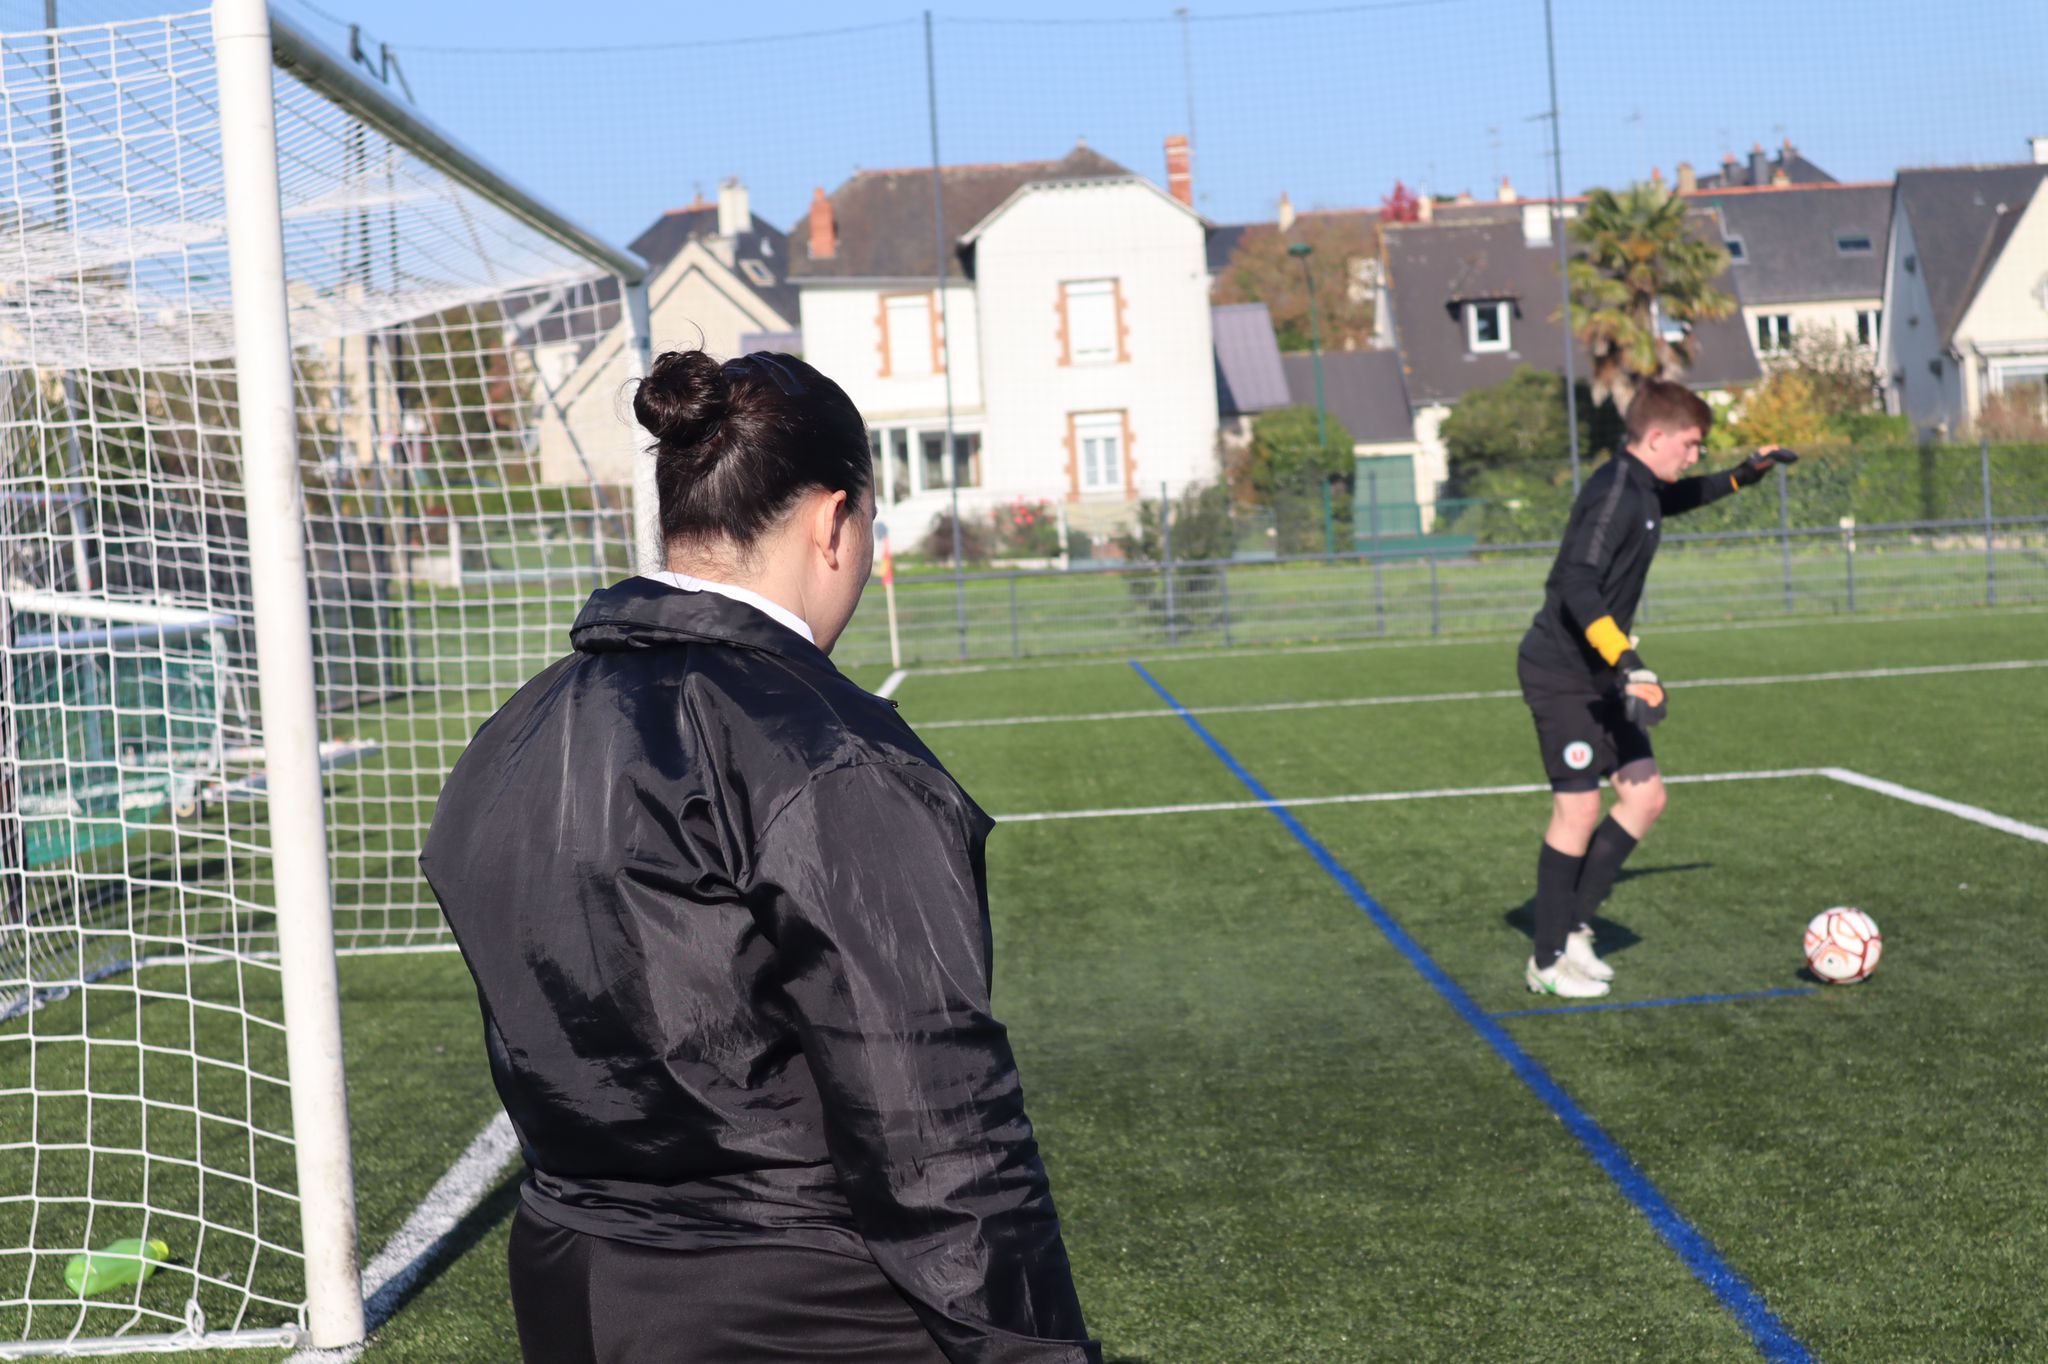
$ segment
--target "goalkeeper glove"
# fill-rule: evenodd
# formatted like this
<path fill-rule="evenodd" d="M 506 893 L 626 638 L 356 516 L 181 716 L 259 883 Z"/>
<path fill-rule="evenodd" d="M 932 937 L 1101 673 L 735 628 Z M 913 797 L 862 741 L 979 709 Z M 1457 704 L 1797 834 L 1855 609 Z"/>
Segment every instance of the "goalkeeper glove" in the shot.
<path fill-rule="evenodd" d="M 1625 717 L 1631 724 L 1647 729 L 1660 723 L 1667 715 L 1667 694 L 1656 673 L 1647 668 L 1637 653 L 1631 648 L 1623 654 L 1616 665 L 1621 677 L 1621 697 Z"/>
<path fill-rule="evenodd" d="M 1732 476 L 1737 486 L 1749 486 L 1761 481 L 1774 466 L 1795 464 L 1799 458 L 1798 454 L 1790 449 L 1774 445 L 1761 448 L 1735 469 Z"/>

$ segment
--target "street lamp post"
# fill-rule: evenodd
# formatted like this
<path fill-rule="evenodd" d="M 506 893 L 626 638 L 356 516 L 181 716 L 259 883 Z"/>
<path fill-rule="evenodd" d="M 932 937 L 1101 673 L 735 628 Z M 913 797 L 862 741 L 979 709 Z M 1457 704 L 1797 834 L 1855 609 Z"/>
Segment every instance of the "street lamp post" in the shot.
<path fill-rule="evenodd" d="M 1327 421 L 1319 315 L 1310 260 L 1313 248 L 1309 242 L 1295 242 L 1288 247 L 1289 254 L 1300 261 L 1308 300 L 1311 325 L 1311 344 L 1315 380 L 1319 463 L 1327 447 Z M 1334 531 L 1329 482 L 1331 477 L 1326 473 L 1322 483 L 1322 494 L 1326 553 L 1334 553 Z"/>

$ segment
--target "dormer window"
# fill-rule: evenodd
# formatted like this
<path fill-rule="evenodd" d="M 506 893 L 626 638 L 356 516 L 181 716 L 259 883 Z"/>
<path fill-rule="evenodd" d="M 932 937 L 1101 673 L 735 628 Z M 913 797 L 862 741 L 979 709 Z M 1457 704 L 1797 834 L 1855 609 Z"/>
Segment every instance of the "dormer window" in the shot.
<path fill-rule="evenodd" d="M 740 263 L 743 272 L 748 280 L 757 287 L 765 288 L 774 286 L 775 281 L 773 275 L 762 261 L 752 258 L 743 258 Z"/>
<path fill-rule="evenodd" d="M 1739 236 L 1730 236 L 1724 239 L 1725 247 L 1732 261 L 1741 262 L 1747 259 L 1746 242 Z"/>
<path fill-rule="evenodd" d="M 1512 303 L 1508 300 L 1484 300 L 1465 303 L 1465 310 L 1468 350 L 1475 354 L 1507 352 L 1512 346 L 1511 325 Z"/>
<path fill-rule="evenodd" d="M 1859 233 L 1845 233 L 1836 235 L 1835 242 L 1838 253 L 1848 256 L 1870 255 L 1874 252 L 1874 244 L 1870 235 Z"/>

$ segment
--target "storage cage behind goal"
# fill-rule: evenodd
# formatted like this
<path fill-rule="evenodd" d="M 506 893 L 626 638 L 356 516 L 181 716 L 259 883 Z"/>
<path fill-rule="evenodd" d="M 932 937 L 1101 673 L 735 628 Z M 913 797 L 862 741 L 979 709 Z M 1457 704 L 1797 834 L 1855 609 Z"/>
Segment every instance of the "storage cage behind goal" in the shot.
<path fill-rule="evenodd" d="M 566 646 L 567 625 L 591 588 L 634 570 L 650 515 L 623 389 L 645 366 L 643 265 L 521 192 L 408 106 L 252 0 L 217 0 L 211 11 L 0 37 L 6 135 L 0 259 L 0 1357 L 223 1345 L 349 1344 L 363 1333 L 337 1009 L 337 955 L 449 946 L 416 860 L 441 779 L 484 716 Z"/>

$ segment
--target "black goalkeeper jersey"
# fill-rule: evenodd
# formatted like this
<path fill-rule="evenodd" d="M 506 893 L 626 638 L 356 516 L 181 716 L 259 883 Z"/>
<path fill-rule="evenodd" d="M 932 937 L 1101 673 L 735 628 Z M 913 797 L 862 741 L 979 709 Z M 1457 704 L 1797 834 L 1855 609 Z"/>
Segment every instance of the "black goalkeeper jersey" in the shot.
<path fill-rule="evenodd" d="M 1666 516 L 1685 513 L 1731 494 L 1739 487 L 1731 470 L 1662 483 L 1638 458 L 1624 451 L 1594 471 L 1581 487 L 1545 586 L 1545 598 L 1520 646 L 1520 657 L 1531 666 L 1562 678 L 1583 678 L 1597 691 L 1612 686 L 1614 670 L 1587 639 L 1587 627 L 1608 616 L 1624 634 L 1630 632 Z"/>

